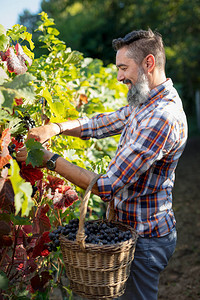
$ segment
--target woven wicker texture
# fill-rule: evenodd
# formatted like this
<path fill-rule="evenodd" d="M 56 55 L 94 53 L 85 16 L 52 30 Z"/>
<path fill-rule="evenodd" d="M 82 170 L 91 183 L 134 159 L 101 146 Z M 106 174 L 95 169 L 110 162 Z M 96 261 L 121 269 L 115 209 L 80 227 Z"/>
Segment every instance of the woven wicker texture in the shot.
<path fill-rule="evenodd" d="M 66 269 L 66 273 L 69 280 L 71 289 L 77 294 L 88 299 L 111 299 L 116 298 L 123 294 L 125 290 L 125 286 L 130 272 L 130 268 L 134 255 L 135 247 L 137 239 L 137 234 L 133 228 L 127 225 L 118 222 L 112 221 L 114 225 L 123 231 L 131 230 L 132 238 L 127 241 L 110 245 L 85 244 L 84 222 L 87 209 L 87 205 L 91 191 L 93 185 L 99 177 L 98 175 L 90 184 L 87 189 L 81 205 L 79 227 L 76 239 L 76 241 L 72 241 L 61 235 L 60 238 L 60 244 Z M 102 220 L 98 220 L 96 221 L 89 221 L 92 222 L 102 222 Z"/>

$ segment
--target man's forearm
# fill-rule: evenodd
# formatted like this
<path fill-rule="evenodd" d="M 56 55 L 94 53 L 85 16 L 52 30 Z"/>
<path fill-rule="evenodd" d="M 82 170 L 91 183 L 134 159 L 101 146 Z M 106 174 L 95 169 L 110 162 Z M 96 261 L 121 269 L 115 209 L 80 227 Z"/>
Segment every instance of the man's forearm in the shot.
<path fill-rule="evenodd" d="M 81 135 L 81 125 L 78 119 L 76 120 L 69 121 L 61 123 L 60 123 L 62 127 L 63 132 L 61 133 L 68 136 L 70 136 L 79 137 L 80 139 Z"/>
<path fill-rule="evenodd" d="M 61 157 L 59 157 L 56 162 L 56 166 L 55 171 L 62 176 L 72 183 L 81 188 L 85 190 L 86 190 L 92 179 L 97 176 L 97 174 L 88 170 L 82 168 L 69 162 L 63 158 Z M 98 187 L 96 183 L 93 187 L 92 192 L 93 193 L 97 195 L 99 195 Z"/>

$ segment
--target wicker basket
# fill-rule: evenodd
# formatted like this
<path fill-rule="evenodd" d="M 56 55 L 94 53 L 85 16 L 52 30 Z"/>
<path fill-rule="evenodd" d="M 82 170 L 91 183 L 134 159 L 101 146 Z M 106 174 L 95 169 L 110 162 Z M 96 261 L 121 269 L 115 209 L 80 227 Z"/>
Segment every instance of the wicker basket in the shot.
<path fill-rule="evenodd" d="M 87 206 L 92 187 L 99 176 L 92 180 L 85 193 L 85 195 L 81 205 L 80 212 L 79 229 L 76 237 L 76 241 L 67 240 L 62 234 L 60 237 L 60 243 L 66 270 L 67 276 L 70 282 L 70 286 L 73 292 L 80 296 L 90 299 L 111 299 L 119 297 L 124 293 L 127 280 L 130 272 L 130 268 L 134 255 L 135 247 L 137 238 L 137 234 L 133 228 L 127 225 L 118 222 L 112 221 L 114 225 L 123 231 L 131 230 L 132 238 L 127 241 L 111 245 L 100 245 L 85 243 L 84 223 L 87 210 Z M 102 220 L 92 221 L 90 222 L 102 222 Z"/>

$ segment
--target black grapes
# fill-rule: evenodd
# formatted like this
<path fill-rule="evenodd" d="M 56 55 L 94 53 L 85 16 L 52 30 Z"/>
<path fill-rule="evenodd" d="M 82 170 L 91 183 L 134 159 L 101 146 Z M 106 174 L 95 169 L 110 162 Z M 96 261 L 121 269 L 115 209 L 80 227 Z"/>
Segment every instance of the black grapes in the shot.
<path fill-rule="evenodd" d="M 22 117 L 19 117 L 23 120 L 21 122 L 26 129 L 29 130 L 35 127 L 35 121 L 31 118 L 29 114 L 27 114 Z"/>
<path fill-rule="evenodd" d="M 130 230 L 124 231 L 121 230 L 117 227 L 111 222 L 105 222 L 101 221 L 93 222 L 86 221 L 84 225 L 85 232 L 86 238 L 85 242 L 88 243 L 100 245 L 109 245 L 119 243 L 131 239 L 132 235 Z M 58 246 L 60 246 L 59 238 L 60 234 L 64 235 L 68 240 L 75 241 L 79 225 L 79 219 L 70 220 L 68 224 L 64 226 L 58 226 L 58 228 L 53 231 L 49 233 L 49 237 L 52 242 L 49 245 L 49 251 L 56 251 Z"/>

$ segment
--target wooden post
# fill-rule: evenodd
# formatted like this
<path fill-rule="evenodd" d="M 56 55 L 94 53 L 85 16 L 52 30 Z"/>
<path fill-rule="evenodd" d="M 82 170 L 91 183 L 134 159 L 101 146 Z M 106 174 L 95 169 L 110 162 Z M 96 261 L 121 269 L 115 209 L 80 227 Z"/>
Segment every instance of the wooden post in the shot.
<path fill-rule="evenodd" d="M 197 123 L 198 129 L 200 132 L 200 90 L 196 90 L 195 97 L 196 109 Z"/>

